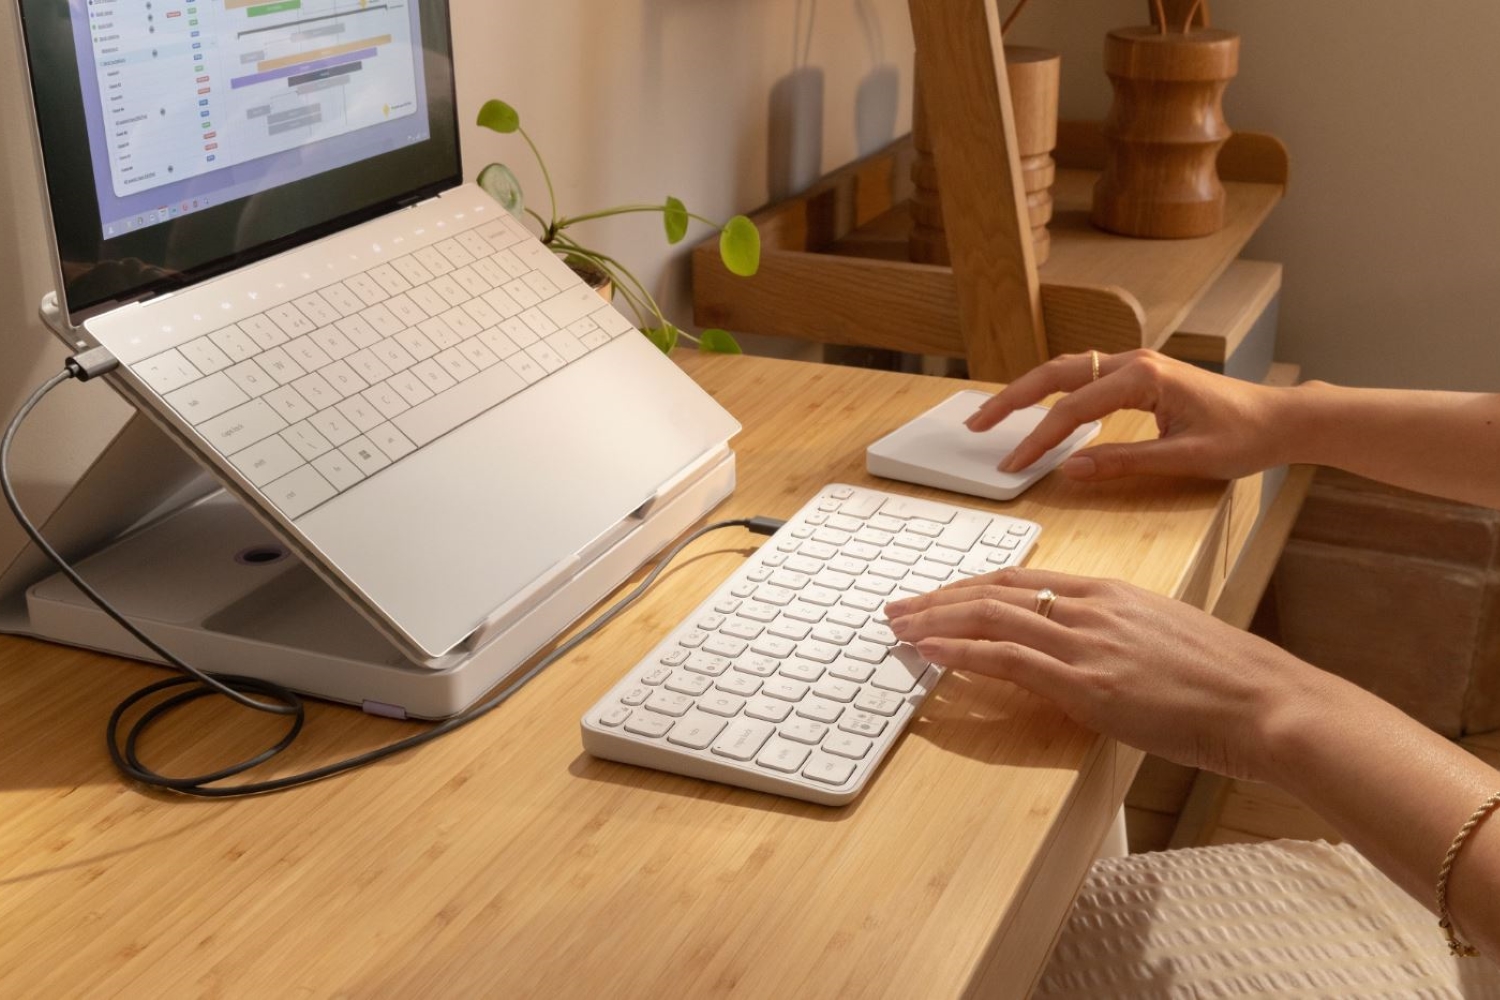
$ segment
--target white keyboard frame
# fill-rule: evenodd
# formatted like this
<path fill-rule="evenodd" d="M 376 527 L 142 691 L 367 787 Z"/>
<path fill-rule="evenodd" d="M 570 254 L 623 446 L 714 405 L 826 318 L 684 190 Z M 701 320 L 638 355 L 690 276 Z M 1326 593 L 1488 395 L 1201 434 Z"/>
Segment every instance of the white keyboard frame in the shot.
<path fill-rule="evenodd" d="M 714 754 L 711 748 L 699 751 L 669 743 L 665 737 L 646 737 L 626 731 L 622 724 L 609 725 L 601 721 L 605 711 L 618 705 L 623 693 L 645 683 L 644 676 L 661 665 L 662 658 L 679 647 L 679 638 L 706 616 L 715 613 L 715 605 L 731 597 L 735 586 L 750 583 L 750 575 L 765 567 L 766 555 L 778 551 L 776 543 L 791 536 L 789 531 L 845 490 L 856 496 L 875 496 L 917 506 L 987 517 L 1004 526 L 1024 525 L 1028 532 L 1008 563 L 991 567 L 997 569 L 1023 564 L 1036 544 L 1042 526 L 1010 515 L 918 499 L 874 489 L 835 483 L 823 488 L 750 558 L 682 619 L 581 718 L 581 732 L 585 750 L 598 757 L 832 806 L 845 805 L 859 796 L 941 678 L 944 670 L 929 663 L 880 736 L 874 737 L 870 752 L 855 763 L 854 771 L 843 784 L 832 785 L 794 773 L 776 773 L 749 761 L 742 762 Z M 914 649 L 903 644 L 904 656 L 914 655 Z M 954 579 L 978 574 L 959 571 Z M 898 590 L 890 599 L 911 595 Z"/>

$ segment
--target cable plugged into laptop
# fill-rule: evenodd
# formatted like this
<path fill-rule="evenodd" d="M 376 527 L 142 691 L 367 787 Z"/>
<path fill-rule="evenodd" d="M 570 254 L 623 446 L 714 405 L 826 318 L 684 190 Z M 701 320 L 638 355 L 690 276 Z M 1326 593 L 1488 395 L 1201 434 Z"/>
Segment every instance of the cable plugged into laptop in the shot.
<path fill-rule="evenodd" d="M 63 370 L 50 378 L 22 404 L 0 438 L 0 490 L 15 518 L 35 546 L 96 606 L 168 665 L 187 675 L 154 682 L 129 696 L 114 709 L 107 724 L 107 742 L 112 761 L 123 774 L 148 786 L 204 798 L 225 798 L 273 792 L 310 783 L 363 766 L 432 741 L 479 718 L 498 707 L 539 673 L 597 633 L 643 595 L 681 551 L 703 535 L 728 527 L 740 527 L 761 535 L 773 535 L 785 522 L 765 516 L 713 522 L 696 529 L 665 553 L 637 586 L 487 700 L 420 733 L 355 756 L 314 769 L 273 779 L 224 786 L 221 782 L 259 766 L 289 747 L 306 722 L 303 701 L 293 690 L 253 677 L 208 674 L 180 659 L 145 634 L 87 582 L 43 536 L 21 507 L 10 477 L 11 448 L 20 426 L 50 390 L 71 379 L 85 382 L 114 370 L 120 362 L 104 348 L 94 348 L 69 357 Z M 251 758 L 208 774 L 174 778 L 154 771 L 140 759 L 137 749 L 144 732 L 164 715 L 191 702 L 216 693 L 248 708 L 290 718 L 288 729 L 278 742 Z M 152 699 L 148 704 L 121 739 L 121 726 L 132 707 Z"/>
<path fill-rule="evenodd" d="M 79 381 L 86 381 L 109 373 L 118 367 L 119 361 L 104 347 L 96 347 L 71 356 L 65 363 L 66 370 Z"/>

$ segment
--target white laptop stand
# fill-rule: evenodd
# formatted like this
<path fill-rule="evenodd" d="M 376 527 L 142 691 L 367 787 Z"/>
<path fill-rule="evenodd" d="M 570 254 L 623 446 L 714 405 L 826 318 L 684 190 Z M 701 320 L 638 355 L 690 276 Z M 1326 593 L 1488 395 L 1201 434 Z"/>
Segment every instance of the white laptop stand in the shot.
<path fill-rule="evenodd" d="M 146 417 L 136 413 L 40 528 L 44 537 L 135 624 L 175 655 L 207 672 L 259 677 L 308 694 L 393 717 L 442 718 L 458 713 L 496 686 L 657 553 L 716 506 L 734 488 L 734 454 L 726 447 L 712 453 L 619 523 L 606 544 L 565 577 L 540 582 L 527 611 L 467 648 L 422 665 L 411 662 Z M 0 630 L 153 662 L 156 658 L 83 596 L 30 544 L 0 575 Z M 49 322 L 58 316 L 51 294 L 42 306 Z"/>

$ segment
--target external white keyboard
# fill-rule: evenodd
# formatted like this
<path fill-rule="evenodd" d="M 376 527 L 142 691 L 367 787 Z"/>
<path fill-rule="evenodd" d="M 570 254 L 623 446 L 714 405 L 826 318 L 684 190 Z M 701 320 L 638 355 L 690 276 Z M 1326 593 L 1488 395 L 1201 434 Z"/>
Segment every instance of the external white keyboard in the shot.
<path fill-rule="evenodd" d="M 941 668 L 923 661 L 911 645 L 898 643 L 882 615 L 885 602 L 930 591 L 946 583 L 1022 563 L 1038 537 L 1040 526 L 1025 520 L 846 485 L 830 485 L 793 517 L 582 718 L 583 746 L 595 756 L 831 805 L 845 804 L 857 796 L 941 676 Z"/>
<path fill-rule="evenodd" d="M 134 363 L 130 368 L 287 517 L 296 518 L 634 327 L 511 218 L 498 215 L 468 229 L 447 228 L 442 238 L 287 301 L 268 296 L 264 311 Z"/>

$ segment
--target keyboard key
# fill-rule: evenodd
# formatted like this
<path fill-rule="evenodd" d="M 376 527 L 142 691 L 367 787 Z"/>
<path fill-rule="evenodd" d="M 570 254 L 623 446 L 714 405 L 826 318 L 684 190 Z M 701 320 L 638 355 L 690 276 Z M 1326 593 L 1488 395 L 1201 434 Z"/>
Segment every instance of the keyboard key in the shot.
<path fill-rule="evenodd" d="M 476 258 L 483 258 L 494 252 L 494 248 L 474 230 L 467 230 L 457 235 L 454 239 L 470 254 Z"/>
<path fill-rule="evenodd" d="M 448 311 L 438 318 L 442 322 L 461 340 L 467 339 L 477 335 L 484 329 L 484 325 L 472 318 L 468 312 L 461 308 L 456 308 Z"/>
<path fill-rule="evenodd" d="M 810 755 L 810 749 L 806 746 L 795 743 L 780 737 L 772 737 L 755 759 L 758 764 L 769 769 L 786 773 L 794 773 L 799 770 Z"/>
<path fill-rule="evenodd" d="M 434 276 L 421 262 L 411 255 L 407 255 L 394 259 L 391 264 L 411 285 L 424 284 L 431 281 Z"/>
<path fill-rule="evenodd" d="M 325 351 L 309 336 L 302 336 L 288 342 L 286 349 L 288 354 L 293 358 L 308 372 L 315 372 L 330 363 L 331 359 Z"/>
<path fill-rule="evenodd" d="M 392 337 L 410 325 L 402 321 L 387 305 L 383 304 L 366 309 L 360 316 L 380 337 Z M 360 343 L 359 338 L 355 337 L 352 329 L 347 326 L 339 327 L 356 343 Z"/>
<path fill-rule="evenodd" d="M 435 313 L 430 313 L 421 308 L 413 299 L 405 294 L 390 298 L 385 304 L 395 318 L 399 321 L 403 328 L 416 326 Z"/>
<path fill-rule="evenodd" d="M 308 422 L 305 421 L 294 425 L 281 432 L 281 438 L 294 448 L 304 459 L 309 461 L 333 450 L 333 444 Z"/>
<path fill-rule="evenodd" d="M 297 299 L 293 303 L 301 313 L 309 319 L 316 326 L 326 326 L 337 322 L 341 317 L 341 313 L 318 293 L 314 292 Z"/>
<path fill-rule="evenodd" d="M 432 246 L 427 246 L 413 252 L 412 256 L 417 260 L 434 276 L 446 274 L 454 269 L 454 265 L 442 254 Z"/>
<path fill-rule="evenodd" d="M 232 325 L 209 334 L 209 339 L 217 346 L 234 362 L 238 362 L 250 359 L 260 350 L 252 339 L 237 326 Z"/>
<path fill-rule="evenodd" d="M 669 742 L 695 750 L 703 750 L 708 748 L 726 727 L 728 721 L 699 712 L 693 712 L 686 715 L 675 724 L 666 737 Z"/>
<path fill-rule="evenodd" d="M 339 491 L 347 490 L 365 477 L 351 461 L 340 451 L 334 450 L 314 460 L 311 464 Z"/>
<path fill-rule="evenodd" d="M 362 349 L 349 355 L 346 359 L 351 368 L 363 378 L 370 385 L 384 380 L 393 374 L 391 368 L 387 365 L 369 349 Z"/>
<path fill-rule="evenodd" d="M 341 412 L 337 406 L 319 412 L 308 418 L 308 423 L 334 446 L 343 445 L 361 434 L 361 430 Z"/>
<path fill-rule="evenodd" d="M 465 341 L 459 345 L 459 350 L 477 369 L 482 370 L 498 363 L 500 359 L 477 337 Z"/>
<path fill-rule="evenodd" d="M 131 367 L 134 374 L 158 393 L 163 395 L 183 387 L 202 377 L 204 373 L 199 370 L 178 350 L 171 349 L 140 362 Z"/>
<path fill-rule="evenodd" d="M 769 722 L 764 722 L 747 719 L 741 719 L 730 722 L 712 746 L 712 752 L 719 756 L 738 761 L 752 761 L 774 732 L 774 726 Z"/>
<path fill-rule="evenodd" d="M 359 436 L 343 446 L 340 450 L 362 472 L 367 476 L 379 471 L 390 464 L 390 460 L 367 437 Z"/>
<path fill-rule="evenodd" d="M 288 424 L 266 403 L 258 398 L 232 409 L 199 425 L 196 430 L 221 454 L 230 455 L 285 428 Z"/>
<path fill-rule="evenodd" d="M 277 382 L 253 360 L 247 360 L 237 364 L 226 370 L 226 374 L 234 381 L 236 385 L 250 397 L 258 397 L 271 391 L 277 387 Z"/>
<path fill-rule="evenodd" d="M 425 384 L 429 390 L 436 394 L 443 392 L 457 384 L 456 380 L 445 371 L 434 357 L 412 366 L 411 372 Z"/>
<path fill-rule="evenodd" d="M 414 328 L 402 331 L 394 338 L 415 361 L 421 361 L 431 357 L 436 354 L 438 349 L 426 335 L 419 329 Z"/>
<path fill-rule="evenodd" d="M 855 765 L 852 761 L 821 753 L 814 753 L 802 772 L 805 777 L 832 785 L 840 785 L 848 781 L 855 771 Z"/>
<path fill-rule="evenodd" d="M 440 315 L 453 305 L 459 304 L 450 302 L 435 290 L 434 285 L 415 287 L 403 297 L 407 299 L 422 311 L 424 318 Z M 398 311 L 404 320 L 408 318 Z"/>
<path fill-rule="evenodd" d="M 453 347 L 462 341 L 462 337 L 453 331 L 442 317 L 438 316 L 429 319 L 418 325 L 419 329 L 432 343 L 439 351 Z"/>
<path fill-rule="evenodd" d="M 185 358 L 198 370 L 208 376 L 232 365 L 234 361 L 216 344 L 208 337 L 200 337 L 181 346 L 180 350 Z"/>
<path fill-rule="evenodd" d="M 290 338 L 275 322 L 265 315 L 257 315 L 240 321 L 238 325 L 240 329 L 250 336 L 260 350 L 265 350 L 286 343 Z"/>
<path fill-rule="evenodd" d="M 181 389 L 166 394 L 165 399 L 177 413 L 190 423 L 195 425 L 224 412 L 249 400 L 249 396 L 234 383 L 227 374 L 220 372 L 198 380 Z"/>
<path fill-rule="evenodd" d="M 394 462 L 415 451 L 415 445 L 391 423 L 386 422 L 379 425 L 368 433 L 368 438 L 376 444 L 386 456 Z"/>
<path fill-rule="evenodd" d="M 547 374 L 544 368 L 524 352 L 518 352 L 512 356 L 504 359 L 504 364 L 527 384 L 531 384 L 537 382 Z"/>
<path fill-rule="evenodd" d="M 279 436 L 271 436 L 231 456 L 232 463 L 255 487 L 261 487 L 301 466 L 305 459 Z"/>
<path fill-rule="evenodd" d="M 345 279 L 344 284 L 362 301 L 368 306 L 372 306 L 385 300 L 389 296 L 372 278 L 364 274 L 357 274 Z"/>
<path fill-rule="evenodd" d="M 479 296 L 490 290 L 494 286 L 482 278 L 472 266 L 466 266 L 458 269 L 449 276 L 455 282 L 471 297 Z"/>
<path fill-rule="evenodd" d="M 473 297 L 451 274 L 436 279 L 424 288 L 437 295 L 447 306 L 440 308 L 434 315 L 440 314 L 448 307 L 456 307 Z M 416 294 L 424 289 L 413 289 L 413 300 L 427 309 L 426 303 Z"/>
<path fill-rule="evenodd" d="M 280 346 L 261 353 L 255 362 L 280 385 L 284 386 L 305 375 L 307 371 Z"/>
<path fill-rule="evenodd" d="M 348 398 L 336 405 L 335 409 L 361 432 L 367 432 L 387 419 L 363 393 Z"/>
<path fill-rule="evenodd" d="M 434 358 L 447 372 L 453 378 L 457 381 L 462 381 L 476 374 L 478 370 L 461 351 L 455 348 L 450 348 L 441 352 Z"/>
<path fill-rule="evenodd" d="M 321 368 L 319 372 L 342 398 L 347 398 L 367 388 L 369 383 L 362 378 L 346 363 L 342 361 L 335 361 Z"/>
<path fill-rule="evenodd" d="M 394 417 L 410 408 L 410 404 L 405 399 L 391 384 L 389 379 L 387 382 L 375 385 L 362 394 L 363 398 L 372 405 L 387 419 Z"/>
<path fill-rule="evenodd" d="M 314 372 L 292 383 L 314 408 L 320 410 L 333 405 L 339 401 L 341 397 L 322 376 Z"/>
<path fill-rule="evenodd" d="M 344 359 L 356 350 L 356 345 L 336 326 L 323 326 L 309 335 L 312 341 L 319 347 L 334 361 Z M 360 346 L 366 346 L 377 341 L 373 339 Z M 371 330 L 369 334 L 373 335 L 375 331 Z"/>
<path fill-rule="evenodd" d="M 268 392 L 262 398 L 275 409 L 278 414 L 289 423 L 296 423 L 313 415 L 316 411 L 293 386 L 287 385 Z"/>
<path fill-rule="evenodd" d="M 455 239 L 448 239 L 435 244 L 435 249 L 441 253 L 455 269 L 474 262 L 474 256 Z"/>
<path fill-rule="evenodd" d="M 433 398 L 433 393 L 424 383 L 410 371 L 398 373 L 384 384 L 394 389 L 409 406 L 415 406 Z M 416 436 L 408 431 L 408 435 L 418 440 Z"/>
<path fill-rule="evenodd" d="M 414 285 L 389 263 L 384 263 L 370 269 L 367 273 L 384 291 L 391 295 L 396 295 L 410 290 Z"/>
<path fill-rule="evenodd" d="M 311 332 L 316 328 L 316 324 L 310 320 L 292 303 L 284 303 L 268 310 L 266 314 L 288 338 L 301 336 Z"/>
<path fill-rule="evenodd" d="M 501 288 L 496 288 L 482 296 L 483 301 L 488 305 L 502 318 L 510 318 L 519 315 L 523 310 L 523 306 L 515 300 Z"/>
<path fill-rule="evenodd" d="M 266 497 L 289 519 L 294 519 L 335 496 L 338 491 L 311 465 L 305 465 L 261 488 Z"/>
<path fill-rule="evenodd" d="M 345 285 L 341 283 L 336 283 L 321 290 L 324 299 L 335 307 L 341 316 L 346 318 L 355 315 L 365 308 L 366 304 Z"/>

